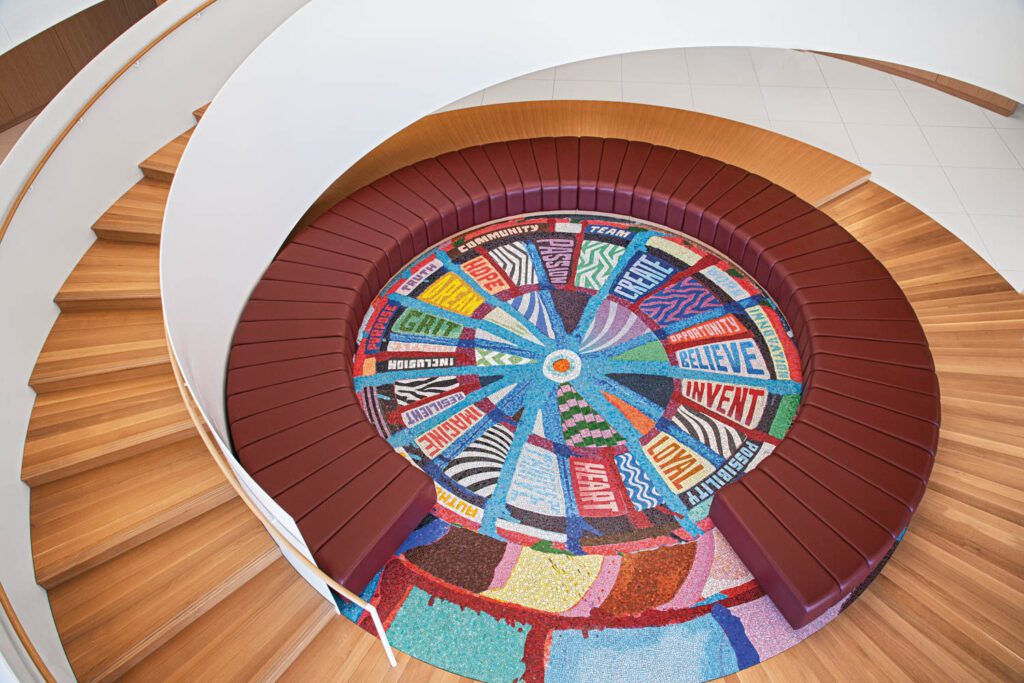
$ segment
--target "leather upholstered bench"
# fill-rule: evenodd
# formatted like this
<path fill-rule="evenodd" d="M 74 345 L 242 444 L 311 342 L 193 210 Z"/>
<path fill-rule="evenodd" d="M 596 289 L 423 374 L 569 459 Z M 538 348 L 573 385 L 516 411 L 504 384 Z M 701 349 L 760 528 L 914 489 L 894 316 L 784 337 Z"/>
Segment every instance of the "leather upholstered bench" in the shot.
<path fill-rule="evenodd" d="M 478 224 L 526 212 L 575 210 L 617 213 L 666 226 L 713 246 L 750 273 L 775 299 L 791 325 L 804 370 L 804 391 L 799 412 L 783 442 L 757 469 L 717 492 L 709 514 L 793 627 L 801 627 L 857 589 L 882 562 L 906 526 L 926 487 L 938 436 L 939 390 L 926 338 L 908 301 L 882 264 L 830 217 L 768 180 L 722 162 L 685 151 L 625 140 L 565 137 L 500 142 L 451 152 L 403 168 L 350 195 L 288 241 L 257 285 L 239 323 L 231 351 L 227 384 L 229 422 L 238 459 L 255 480 L 293 517 L 319 565 L 351 590 L 361 590 L 432 507 L 435 487 L 428 477 L 393 451 L 363 417 L 353 386 L 351 362 L 357 330 L 374 294 L 416 254 L 446 236 Z"/>

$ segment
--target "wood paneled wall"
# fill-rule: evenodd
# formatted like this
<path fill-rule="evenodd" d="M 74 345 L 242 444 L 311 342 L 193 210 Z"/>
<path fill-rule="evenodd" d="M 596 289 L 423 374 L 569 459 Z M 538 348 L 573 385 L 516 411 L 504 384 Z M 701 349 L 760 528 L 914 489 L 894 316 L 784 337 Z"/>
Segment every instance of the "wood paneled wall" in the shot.
<path fill-rule="evenodd" d="M 156 0 L 103 0 L 42 32 L 0 56 L 0 131 L 8 128 L 35 115 L 97 54 L 128 28 L 156 6 Z"/>

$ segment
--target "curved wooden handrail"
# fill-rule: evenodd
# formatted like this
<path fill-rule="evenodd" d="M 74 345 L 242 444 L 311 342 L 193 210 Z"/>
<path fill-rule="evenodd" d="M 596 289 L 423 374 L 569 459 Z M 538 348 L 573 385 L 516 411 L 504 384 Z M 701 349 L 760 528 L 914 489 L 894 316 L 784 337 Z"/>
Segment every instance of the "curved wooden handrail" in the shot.
<path fill-rule="evenodd" d="M 165 336 L 174 377 L 189 415 L 199 435 L 216 463 L 234 490 L 279 545 L 287 549 L 289 553 L 302 563 L 304 567 L 340 595 L 370 614 L 391 666 L 396 667 L 397 663 L 378 613 L 375 607 L 325 573 L 300 550 L 291 541 L 285 534 L 281 533 L 249 495 L 226 460 L 223 452 L 210 436 L 208 425 L 199 411 L 190 390 L 184 380 L 165 328 Z"/>
<path fill-rule="evenodd" d="M 209 436 L 206 423 L 196 407 L 190 391 L 184 382 L 178 363 L 168 341 L 169 354 L 176 382 L 190 416 L 199 434 L 214 460 L 236 492 L 279 545 L 285 548 L 311 572 L 337 593 L 370 614 L 392 667 L 398 665 L 375 607 L 344 587 L 314 564 L 283 534 L 274 525 L 250 497 L 233 472 L 220 449 Z M 137 62 L 172 33 L 218 0 L 205 0 L 174 22 L 129 59 L 80 108 L 52 142 L 23 183 L 0 225 L 1 242 L 29 190 L 47 163 L 75 126 L 109 89 Z M 49 683 L 57 682 L 42 659 L 21 623 L 0 583 L 0 604 L 11 623 L 20 642 L 43 678 Z"/>
<path fill-rule="evenodd" d="M 23 201 L 29 189 L 38 177 L 43 168 L 74 127 L 106 92 L 117 81 L 136 63 L 167 37 L 191 19 L 216 2 L 218 0 L 204 0 L 201 4 L 191 10 L 149 42 L 133 56 L 99 88 L 77 112 L 52 142 L 24 182 L 0 225 L 0 241 L 2 241 L 13 219 L 14 215 Z"/>
<path fill-rule="evenodd" d="M 56 680 L 43 660 L 28 636 L 10 601 L 6 591 L 0 582 L 0 603 L 5 614 L 23 647 L 40 674 L 47 683 L 56 683 Z"/>
<path fill-rule="evenodd" d="M 14 200 L 8 209 L 0 226 L 0 241 L 2 241 L 17 211 L 20 207 L 29 189 L 38 177 L 47 163 L 75 126 L 98 101 L 131 67 L 176 30 L 207 8 L 214 4 L 217 0 L 205 0 L 181 17 L 149 42 L 122 65 L 80 108 L 51 143 L 22 184 Z M 42 677 L 48 683 L 55 683 L 56 679 L 43 660 L 29 637 L 16 613 L 2 584 L 0 584 L 0 605 L 11 624 L 19 641 Z"/>

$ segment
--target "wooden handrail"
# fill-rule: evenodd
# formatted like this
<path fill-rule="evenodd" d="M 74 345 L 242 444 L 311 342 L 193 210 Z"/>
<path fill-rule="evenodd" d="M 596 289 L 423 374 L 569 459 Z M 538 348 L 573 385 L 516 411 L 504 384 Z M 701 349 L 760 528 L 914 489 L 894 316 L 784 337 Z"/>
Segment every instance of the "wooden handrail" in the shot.
<path fill-rule="evenodd" d="M 18 638 L 26 652 L 44 680 L 48 683 L 56 683 L 56 680 L 48 668 L 28 636 L 10 601 L 6 591 L 0 582 L 0 603 L 7 618 L 11 624 Z"/>
<path fill-rule="evenodd" d="M 168 340 L 171 363 L 176 382 L 190 416 L 204 443 L 232 487 L 280 546 L 284 547 L 312 573 L 337 593 L 370 614 L 392 668 L 398 665 L 376 608 L 326 574 L 274 526 L 240 483 L 217 444 L 210 437 L 206 423 L 195 404 L 191 392 L 185 383 L 173 351 Z M 137 62 L 167 37 L 202 11 L 214 4 L 218 0 L 204 0 L 146 44 L 100 87 L 76 113 L 52 142 L 23 183 L 0 225 L 1 242 L 29 190 L 47 163 L 75 126 L 107 91 Z M 40 656 L 17 616 L 1 584 L 0 587 L 0 602 L 22 645 L 47 683 L 55 683 L 56 680 Z"/>
<path fill-rule="evenodd" d="M 191 19 L 216 2 L 218 0 L 206 0 L 191 10 L 150 41 L 105 82 L 75 114 L 49 146 L 19 190 L 0 227 L 0 241 L 2 241 L 13 219 L 14 215 L 23 201 L 29 189 L 38 177 L 43 168 L 74 127 L 106 92 L 122 76 L 137 62 L 168 36 Z"/>
<path fill-rule="evenodd" d="M 2 241 L 7 231 L 30 188 L 42 171 L 44 167 L 75 126 L 107 91 L 135 64 L 172 33 L 207 8 L 214 4 L 217 0 L 204 0 L 201 4 L 192 9 L 151 40 L 122 65 L 79 109 L 48 147 L 20 188 L 0 225 L 0 241 Z M 29 637 L 16 613 L 2 584 L 0 584 L 0 603 L 21 644 L 42 677 L 48 683 L 56 683 L 56 679 L 43 660 Z"/>
<path fill-rule="evenodd" d="M 299 549 L 280 531 L 251 498 L 248 492 L 241 483 L 222 451 L 209 434 L 210 429 L 195 403 L 194 398 L 183 377 L 165 327 L 165 335 L 173 373 L 187 411 L 195 427 L 214 460 L 234 490 L 280 546 L 284 547 L 311 573 L 340 595 L 370 614 L 391 666 L 396 668 L 397 662 L 380 618 L 375 606 L 343 586 L 332 577 L 326 574 Z"/>

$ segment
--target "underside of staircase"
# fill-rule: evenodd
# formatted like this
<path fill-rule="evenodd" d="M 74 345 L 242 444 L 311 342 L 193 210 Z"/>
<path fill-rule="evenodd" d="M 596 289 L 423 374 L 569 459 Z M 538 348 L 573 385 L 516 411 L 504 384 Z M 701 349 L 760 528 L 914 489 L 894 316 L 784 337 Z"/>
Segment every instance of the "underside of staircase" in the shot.
<path fill-rule="evenodd" d="M 190 135 L 187 131 L 140 164 L 144 176 L 93 225 L 98 237 L 55 297 L 61 311 L 39 357 L 30 381 L 37 394 L 26 441 L 22 477 L 31 487 L 32 546 L 37 582 L 47 589 L 56 625 L 78 680 L 271 680 L 282 677 L 305 681 L 398 675 L 411 661 L 402 655 L 398 669 L 390 670 L 372 638 L 337 614 L 331 605 L 300 578 L 221 473 L 190 420 L 172 373 L 161 315 L 158 270 L 160 229 L 171 180 Z"/>

